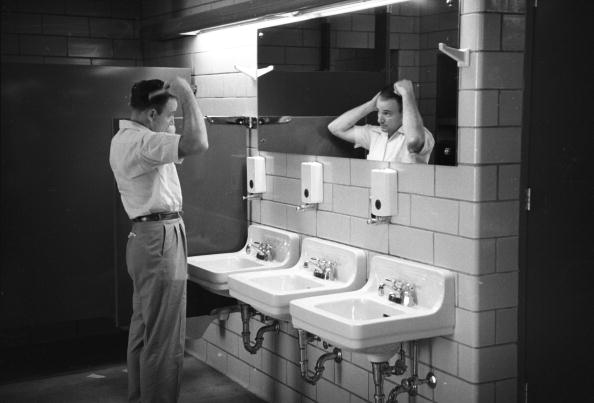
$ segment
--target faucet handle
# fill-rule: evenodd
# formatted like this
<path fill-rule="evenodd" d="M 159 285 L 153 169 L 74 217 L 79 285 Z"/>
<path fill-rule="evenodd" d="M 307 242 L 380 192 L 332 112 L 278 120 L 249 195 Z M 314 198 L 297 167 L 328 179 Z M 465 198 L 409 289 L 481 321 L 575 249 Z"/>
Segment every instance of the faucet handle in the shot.
<path fill-rule="evenodd" d="M 313 267 L 314 269 L 318 267 L 319 267 L 318 258 L 314 257 L 309 257 L 309 259 L 304 261 L 303 266 L 304 268 L 308 268 Z"/>
<path fill-rule="evenodd" d="M 386 284 L 382 281 L 380 281 L 378 285 L 378 294 L 379 296 L 383 296 L 384 294 L 384 288 Z"/>
<path fill-rule="evenodd" d="M 405 283 L 403 287 L 402 304 L 405 306 L 412 306 L 416 304 L 416 297 L 415 288 L 414 284 L 408 282 L 406 283 Z"/>

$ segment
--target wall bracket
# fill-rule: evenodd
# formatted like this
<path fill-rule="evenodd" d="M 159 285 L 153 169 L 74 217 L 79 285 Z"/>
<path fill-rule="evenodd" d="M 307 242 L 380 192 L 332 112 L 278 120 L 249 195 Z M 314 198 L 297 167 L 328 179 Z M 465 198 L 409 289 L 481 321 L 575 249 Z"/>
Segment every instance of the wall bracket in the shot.
<path fill-rule="evenodd" d="M 245 74 L 254 80 L 255 80 L 259 77 L 273 70 L 275 66 L 271 65 L 270 65 L 264 68 L 258 69 L 249 68 L 239 65 L 235 65 L 234 67 L 236 71 L 240 72 Z"/>
<path fill-rule="evenodd" d="M 438 49 L 445 54 L 451 58 L 457 61 L 457 67 L 468 67 L 470 64 L 470 52 L 468 48 L 460 49 L 450 47 L 445 44 L 440 42 L 438 45 Z"/>

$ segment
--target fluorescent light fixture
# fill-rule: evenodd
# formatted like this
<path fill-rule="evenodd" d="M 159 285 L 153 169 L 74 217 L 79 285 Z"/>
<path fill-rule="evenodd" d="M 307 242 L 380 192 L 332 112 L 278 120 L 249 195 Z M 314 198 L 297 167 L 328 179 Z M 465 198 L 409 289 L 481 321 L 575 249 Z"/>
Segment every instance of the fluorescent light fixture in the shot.
<path fill-rule="evenodd" d="M 196 35 L 200 33 L 228 28 L 241 26 L 244 27 L 249 26 L 258 29 L 288 24 L 311 19 L 325 17 L 363 10 L 403 2 L 409 0 L 361 0 L 357 1 L 350 1 L 338 3 L 333 5 L 317 7 L 309 9 L 278 14 L 273 14 L 247 20 L 232 23 L 200 30 L 181 33 L 181 35 Z"/>
<path fill-rule="evenodd" d="M 200 33 L 202 31 L 200 30 L 196 30 L 194 31 L 183 32 L 179 34 L 181 35 L 186 36 L 194 36 Z"/>

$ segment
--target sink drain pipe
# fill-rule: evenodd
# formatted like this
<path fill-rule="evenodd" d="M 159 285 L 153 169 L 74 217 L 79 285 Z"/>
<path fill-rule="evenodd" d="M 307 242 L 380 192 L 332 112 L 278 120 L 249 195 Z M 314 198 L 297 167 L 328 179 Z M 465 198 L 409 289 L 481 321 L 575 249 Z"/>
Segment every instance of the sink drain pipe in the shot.
<path fill-rule="evenodd" d="M 264 333 L 274 331 L 277 335 L 281 329 L 278 320 L 274 320 L 270 325 L 263 326 L 257 331 L 254 344 L 251 343 L 250 338 L 249 320 L 254 314 L 254 313 L 250 306 L 251 305 L 240 303 L 240 309 L 243 327 L 242 332 L 242 336 L 244 347 L 250 354 L 255 354 L 262 346 L 264 339 Z"/>
<path fill-rule="evenodd" d="M 418 376 L 418 341 L 411 341 L 411 348 L 412 352 L 411 357 L 412 367 L 412 373 L 410 377 L 401 380 L 401 384 L 393 388 L 390 392 L 386 403 L 397 403 L 397 396 L 403 393 L 407 393 L 411 396 L 416 396 L 418 393 L 418 387 L 426 383 L 430 388 L 435 389 L 437 383 L 437 379 L 433 372 L 428 372 L 424 379 L 420 379 Z"/>
<path fill-rule="evenodd" d="M 334 348 L 333 352 L 321 355 L 316 362 L 313 376 L 308 375 L 308 368 L 307 347 L 308 341 L 314 340 L 314 337 L 309 336 L 305 330 L 298 329 L 298 339 L 300 354 L 300 372 L 303 379 L 310 384 L 315 385 L 322 376 L 325 369 L 324 362 L 331 360 L 333 360 L 339 364 L 342 360 L 342 351 L 338 348 Z"/>
<path fill-rule="evenodd" d="M 405 353 L 401 342 L 399 353 L 399 358 L 392 367 L 388 362 L 372 362 L 372 372 L 375 389 L 374 398 L 375 403 L 385 403 L 385 397 L 383 387 L 384 378 L 393 375 L 399 376 L 405 373 L 407 369 L 405 358 Z"/>

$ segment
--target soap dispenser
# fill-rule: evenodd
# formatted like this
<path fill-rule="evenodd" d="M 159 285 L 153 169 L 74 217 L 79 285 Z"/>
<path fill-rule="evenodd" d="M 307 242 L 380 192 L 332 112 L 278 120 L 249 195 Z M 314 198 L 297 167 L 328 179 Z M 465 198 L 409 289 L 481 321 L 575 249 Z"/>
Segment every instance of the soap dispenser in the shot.
<path fill-rule="evenodd" d="M 251 156 L 246 159 L 246 173 L 248 196 L 243 196 L 243 200 L 250 199 L 256 199 L 261 198 L 262 193 L 266 192 L 266 181 L 265 162 L 265 158 L 260 156 Z"/>
<path fill-rule="evenodd" d="M 367 221 L 368 224 L 389 223 L 392 216 L 397 214 L 397 171 L 387 168 L 385 169 L 373 169 L 371 172 L 370 210 L 370 217 Z"/>
<path fill-rule="evenodd" d="M 323 167 L 321 163 L 317 162 L 302 162 L 301 167 L 301 199 L 303 204 L 296 207 L 297 211 L 301 211 L 314 208 L 320 203 L 323 202 Z"/>

